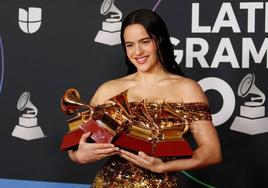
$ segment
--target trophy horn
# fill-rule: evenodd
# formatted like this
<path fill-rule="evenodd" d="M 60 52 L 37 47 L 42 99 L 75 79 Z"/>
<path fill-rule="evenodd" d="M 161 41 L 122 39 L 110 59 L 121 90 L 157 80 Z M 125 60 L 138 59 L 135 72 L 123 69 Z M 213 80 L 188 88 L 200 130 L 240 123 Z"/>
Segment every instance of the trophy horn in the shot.
<path fill-rule="evenodd" d="M 66 90 L 64 94 L 61 99 L 61 109 L 63 113 L 67 115 L 71 115 L 78 111 L 78 109 L 83 108 L 87 108 L 91 110 L 93 110 L 91 106 L 88 104 L 84 102 L 80 99 L 80 95 L 78 91 L 76 89 L 72 88 Z"/>

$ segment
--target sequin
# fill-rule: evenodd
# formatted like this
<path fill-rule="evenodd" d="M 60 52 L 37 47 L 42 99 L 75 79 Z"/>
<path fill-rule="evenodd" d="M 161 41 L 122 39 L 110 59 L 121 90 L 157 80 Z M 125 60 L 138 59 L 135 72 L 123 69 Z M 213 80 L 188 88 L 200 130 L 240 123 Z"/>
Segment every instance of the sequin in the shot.
<path fill-rule="evenodd" d="M 156 173 L 140 167 L 135 165 L 130 162 L 119 156 L 112 156 L 105 164 L 97 174 L 92 184 L 93 188 L 178 188 L 176 173 L 174 172 L 160 173 Z M 160 130 L 166 127 L 179 127 L 183 131 L 192 121 L 205 120 L 211 121 L 211 116 L 208 105 L 204 103 L 199 102 L 189 103 L 165 103 L 147 102 L 146 107 L 151 118 L 153 119 L 154 125 L 152 123 L 144 122 L 144 116 L 139 118 L 141 105 L 145 105 L 140 102 L 129 102 L 129 109 L 132 113 L 136 115 L 135 119 L 135 123 L 148 128 L 156 128 Z M 111 103 L 98 106 L 98 110 L 109 108 L 118 108 L 114 103 Z M 171 113 L 162 113 L 164 108 L 168 108 Z M 120 120 L 120 112 L 117 110 L 111 110 L 117 112 L 116 117 Z M 171 158 L 164 159 L 163 157 L 163 161 L 167 160 L 171 160 Z M 118 95 L 127 95 L 124 92 Z"/>

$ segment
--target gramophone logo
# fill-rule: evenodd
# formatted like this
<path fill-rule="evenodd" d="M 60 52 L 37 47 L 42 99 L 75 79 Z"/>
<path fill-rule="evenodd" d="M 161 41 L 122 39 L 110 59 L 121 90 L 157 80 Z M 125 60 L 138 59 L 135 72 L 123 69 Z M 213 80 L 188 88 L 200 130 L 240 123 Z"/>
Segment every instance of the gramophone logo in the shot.
<path fill-rule="evenodd" d="M 30 98 L 30 93 L 28 92 L 24 92 L 20 97 L 17 104 L 17 109 L 23 112 L 23 113 L 19 118 L 19 124 L 15 126 L 15 127 L 12 133 L 12 136 L 20 138 L 26 140 L 31 140 L 45 137 L 42 130 L 40 126 L 37 126 L 37 117 L 38 109 L 31 103 Z"/>
<path fill-rule="evenodd" d="M 105 21 L 102 22 L 102 30 L 99 30 L 94 40 L 96 42 L 97 42 L 109 45 L 115 45 L 120 44 L 120 31 L 122 23 L 120 20 L 122 19 L 122 14 L 120 10 L 114 5 L 114 0 L 104 0 L 101 7 L 100 12 L 101 14 L 105 16 L 106 15 L 109 13 L 110 17 L 106 18 Z"/>
<path fill-rule="evenodd" d="M 34 7 L 30 7 L 29 6 L 28 11 L 21 8 L 19 8 L 18 17 L 18 22 L 20 27 L 22 31 L 29 34 L 34 33 L 40 28 L 41 24 L 41 17 L 42 9 L 40 8 Z"/>
<path fill-rule="evenodd" d="M 240 106 L 240 116 L 235 117 L 235 119 L 230 128 L 232 130 L 252 135 L 268 132 L 268 117 L 265 117 L 265 106 L 263 105 L 265 101 L 265 96 L 263 92 L 255 85 L 255 75 L 253 74 L 247 74 L 242 80 L 240 83 L 238 90 L 238 95 L 243 98 L 248 97 L 246 96 L 250 97 L 248 102 L 247 100 L 243 105 Z"/>

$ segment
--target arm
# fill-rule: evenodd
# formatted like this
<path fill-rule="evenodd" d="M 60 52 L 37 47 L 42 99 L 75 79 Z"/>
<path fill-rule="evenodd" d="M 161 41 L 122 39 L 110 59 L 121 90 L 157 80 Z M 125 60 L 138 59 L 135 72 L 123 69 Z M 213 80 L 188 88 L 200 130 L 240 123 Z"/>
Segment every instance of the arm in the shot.
<path fill-rule="evenodd" d="M 171 171 L 186 170 L 195 169 L 218 163 L 221 161 L 221 152 L 219 140 L 215 129 L 213 125 L 210 121 L 196 121 L 191 124 L 191 131 L 197 144 L 197 148 L 193 153 L 192 157 L 188 159 L 183 159 L 171 161 L 164 163 L 163 162 L 162 169 L 163 172 L 167 171 Z"/>

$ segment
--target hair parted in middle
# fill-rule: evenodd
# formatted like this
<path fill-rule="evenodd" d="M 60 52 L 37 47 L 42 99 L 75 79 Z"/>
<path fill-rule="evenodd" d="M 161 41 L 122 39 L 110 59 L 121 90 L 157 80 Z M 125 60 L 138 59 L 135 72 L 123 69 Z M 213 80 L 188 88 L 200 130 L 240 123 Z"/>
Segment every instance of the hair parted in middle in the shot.
<path fill-rule="evenodd" d="M 179 66 L 176 62 L 175 59 L 174 54 L 173 47 L 170 41 L 170 38 L 166 25 L 160 16 L 154 12 L 150 10 L 146 9 L 139 9 L 132 12 L 128 15 L 127 15 L 122 24 L 120 38 L 121 36 L 121 43 L 125 53 L 125 60 L 128 67 L 128 74 L 136 72 L 136 68 L 130 61 L 127 56 L 126 51 L 124 37 L 124 32 L 126 27 L 133 24 L 139 24 L 143 26 L 147 32 L 150 37 L 155 41 L 157 48 L 157 57 L 159 60 L 162 68 L 166 71 L 175 74 L 179 75 L 183 75 Z"/>

